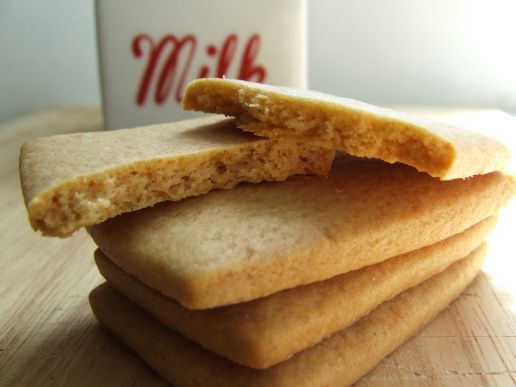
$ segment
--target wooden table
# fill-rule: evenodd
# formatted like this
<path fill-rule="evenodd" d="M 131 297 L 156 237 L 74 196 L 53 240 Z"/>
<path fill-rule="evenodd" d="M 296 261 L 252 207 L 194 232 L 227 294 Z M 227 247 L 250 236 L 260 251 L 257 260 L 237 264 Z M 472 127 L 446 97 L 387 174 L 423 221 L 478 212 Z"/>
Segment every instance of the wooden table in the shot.
<path fill-rule="evenodd" d="M 98 326 L 87 303 L 88 292 L 102 281 L 92 261 L 94 245 L 83 229 L 67 239 L 44 238 L 30 229 L 20 191 L 17 164 L 19 145 L 30 138 L 59 133 L 99 130 L 102 125 L 100 110 L 96 108 L 62 108 L 44 110 L 0 125 L 0 198 L 2 211 L 0 223 L 0 385 L 13 386 L 151 386 L 163 385 L 162 381 L 142 362 Z M 379 386 L 482 385 L 513 386 L 516 381 L 516 313 L 515 294 L 516 254 L 513 240 L 516 235 L 516 199 L 503 213 L 499 226 L 490 238 L 490 254 L 484 271 L 459 299 L 418 335 L 396 351 L 358 383 L 364 386 Z M 464 114 L 481 114 L 490 121 L 502 124 L 511 118 L 499 112 L 482 111 Z M 420 113 L 448 118 L 457 115 L 458 111 L 418 109 Z"/>

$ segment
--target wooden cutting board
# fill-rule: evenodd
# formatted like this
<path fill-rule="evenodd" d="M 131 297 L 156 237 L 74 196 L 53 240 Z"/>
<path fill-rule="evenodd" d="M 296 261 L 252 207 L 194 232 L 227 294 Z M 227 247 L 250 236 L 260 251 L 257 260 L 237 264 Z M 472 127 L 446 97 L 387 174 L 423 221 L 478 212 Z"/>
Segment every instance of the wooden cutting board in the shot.
<path fill-rule="evenodd" d="M 57 108 L 44 110 L 0 125 L 0 203 L 2 211 L 0 218 L 0 385 L 13 386 L 156 386 L 164 384 L 145 364 L 103 330 L 95 321 L 87 301 L 88 292 L 102 282 L 92 260 L 94 245 L 83 229 L 67 239 L 44 238 L 32 231 L 28 223 L 19 185 L 17 158 L 21 143 L 33 137 L 59 133 L 100 130 L 103 122 L 98 108 Z M 459 299 L 418 335 L 392 354 L 359 382 L 359 386 L 433 386 L 438 385 L 461 386 L 484 385 L 511 386 L 516 383 L 516 280 L 516 249 L 513 240 L 516 235 L 516 199 L 502 214 L 498 228 L 490 237 L 489 257 L 484 271 Z M 447 119 L 461 117 L 478 123 L 480 117 L 495 126 L 514 125 L 514 118 L 497 111 L 465 111 L 419 108 L 418 113 Z"/>

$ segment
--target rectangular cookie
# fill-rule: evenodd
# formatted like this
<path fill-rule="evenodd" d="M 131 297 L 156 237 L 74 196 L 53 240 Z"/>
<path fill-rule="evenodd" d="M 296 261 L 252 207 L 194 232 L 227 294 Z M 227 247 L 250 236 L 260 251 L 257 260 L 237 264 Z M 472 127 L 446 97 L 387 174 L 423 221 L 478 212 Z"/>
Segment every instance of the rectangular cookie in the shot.
<path fill-rule="evenodd" d="M 242 366 L 207 351 L 161 324 L 106 284 L 95 289 L 90 295 L 90 303 L 97 318 L 103 325 L 124 342 L 164 379 L 173 385 L 180 386 L 319 386 L 350 385 L 376 366 L 381 360 L 420 330 L 457 297 L 474 278 L 480 270 L 486 252 L 485 245 L 443 272 L 387 301 L 348 328 L 335 334 L 313 347 L 299 353 L 290 359 L 265 370 L 257 370 Z"/>
<path fill-rule="evenodd" d="M 452 263 L 466 256 L 479 246 L 496 222 L 496 217 L 491 217 L 459 234 L 430 246 L 328 280 L 290 289 L 250 302 L 206 310 L 188 310 L 171 298 L 164 296 L 125 273 L 113 263 L 99 249 L 95 253 L 95 260 L 100 272 L 110 285 L 172 330 L 177 331 L 206 348 L 235 362 L 253 368 L 267 368 L 289 358 L 298 352 L 316 344 L 325 338 L 345 328 L 381 304 L 407 289 L 420 283 L 443 270 Z"/>
<path fill-rule="evenodd" d="M 444 180 L 459 178 L 501 170 L 511 157 L 509 149 L 489 135 L 489 128 L 482 134 L 434 121 L 371 105 L 358 101 L 324 94 L 312 91 L 273 86 L 238 80 L 210 78 L 192 81 L 186 88 L 182 103 L 185 110 L 195 110 L 236 116 L 238 127 L 265 137 L 274 138 L 293 136 L 356 156 L 377 158 L 391 163 L 400 162 Z"/>
<path fill-rule="evenodd" d="M 253 300 L 288 288 L 323 280 L 427 246 L 459 233 L 498 211 L 516 192 L 515 180 L 497 172 L 465 179 L 441 181 L 401 164 L 390 165 L 384 162 L 338 155 L 327 177 L 299 176 L 280 183 L 244 184 L 227 191 L 213 191 L 206 195 L 178 202 L 167 202 L 135 212 L 124 214 L 88 229 L 99 248 L 119 267 L 142 282 L 191 309 L 202 309 Z"/>
<path fill-rule="evenodd" d="M 287 139 L 271 140 L 244 133 L 236 128 L 234 121 L 217 115 L 204 118 L 116 131 L 70 134 L 40 138 L 27 142 L 22 146 L 20 156 L 20 175 L 23 194 L 32 226 L 46 235 L 64 237 L 81 227 L 93 225 L 125 212 L 133 211 L 167 200 L 178 200 L 191 196 L 201 195 L 213 189 L 229 189 L 241 182 L 280 181 L 294 174 L 327 174 L 335 151 L 321 148 L 300 139 Z"/>

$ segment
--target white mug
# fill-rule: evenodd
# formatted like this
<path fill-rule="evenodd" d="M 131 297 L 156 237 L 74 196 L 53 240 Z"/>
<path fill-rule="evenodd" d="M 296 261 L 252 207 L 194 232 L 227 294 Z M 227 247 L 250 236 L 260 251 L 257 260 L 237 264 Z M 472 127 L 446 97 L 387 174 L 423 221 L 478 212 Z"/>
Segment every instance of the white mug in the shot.
<path fill-rule="evenodd" d="M 300 88 L 305 88 L 307 80 L 306 35 L 306 5 L 304 0 L 262 0 L 255 2 L 240 0 L 96 0 L 98 48 L 105 124 L 108 130 L 185 119 L 199 114 L 181 110 L 180 102 L 186 84 L 193 79 L 205 77 L 226 77 Z"/>

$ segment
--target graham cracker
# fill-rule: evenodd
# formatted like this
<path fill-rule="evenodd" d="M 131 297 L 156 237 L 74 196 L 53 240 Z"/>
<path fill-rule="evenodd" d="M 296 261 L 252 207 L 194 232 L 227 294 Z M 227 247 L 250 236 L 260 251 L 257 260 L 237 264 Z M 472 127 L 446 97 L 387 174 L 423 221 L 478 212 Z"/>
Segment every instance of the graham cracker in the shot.
<path fill-rule="evenodd" d="M 236 128 L 233 119 L 226 119 L 220 116 L 211 116 L 205 118 L 113 131 L 59 135 L 32 140 L 22 145 L 20 157 L 20 173 L 21 183 L 30 221 L 34 229 L 50 236 L 67 236 L 79 228 L 96 224 L 125 212 L 137 210 L 167 200 L 179 200 L 187 197 L 200 195 L 214 189 L 229 189 L 241 182 L 280 181 L 294 174 L 326 174 L 333 158 L 334 152 L 297 139 L 270 140 L 244 133 Z"/>
<path fill-rule="evenodd" d="M 211 78 L 192 81 L 186 88 L 182 103 L 185 110 L 195 110 L 236 116 L 238 127 L 265 137 L 276 138 L 293 136 L 356 156 L 376 158 L 392 163 L 400 162 L 444 180 L 467 177 L 503 169 L 510 158 L 510 149 L 489 135 L 489 127 L 480 133 L 392 110 L 371 105 L 358 101 L 306 90 L 287 88 L 237 80 Z"/>

